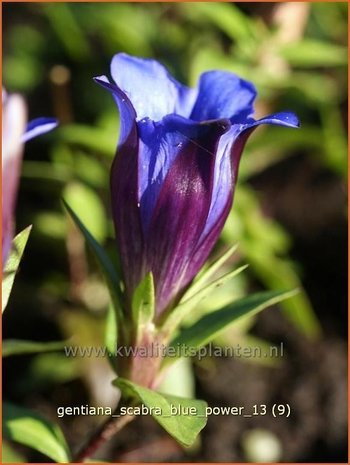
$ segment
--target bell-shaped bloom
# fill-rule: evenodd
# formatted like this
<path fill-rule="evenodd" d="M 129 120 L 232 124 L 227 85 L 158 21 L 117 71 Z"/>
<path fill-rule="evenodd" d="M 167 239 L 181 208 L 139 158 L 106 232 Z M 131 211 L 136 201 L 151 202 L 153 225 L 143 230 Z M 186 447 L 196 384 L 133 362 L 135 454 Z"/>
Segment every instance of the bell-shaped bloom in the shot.
<path fill-rule="evenodd" d="M 185 87 L 175 80 L 158 61 L 132 57 L 125 54 L 116 54 L 112 60 L 111 67 L 112 82 L 104 75 L 94 80 L 112 92 L 120 113 L 120 139 L 111 171 L 111 186 L 112 208 L 126 293 L 129 300 L 138 284 L 149 270 L 153 272 L 156 292 L 156 309 L 158 315 L 175 303 L 206 261 L 221 232 L 232 205 L 241 154 L 248 136 L 260 124 L 280 125 L 294 128 L 300 126 L 297 117 L 292 113 L 287 112 L 277 113 L 258 120 L 253 119 L 253 103 L 257 92 L 252 84 L 229 72 L 211 71 L 202 74 L 196 89 Z"/>
<path fill-rule="evenodd" d="M 56 120 L 51 118 L 38 118 L 26 124 L 27 118 L 25 100 L 18 94 L 9 95 L 3 90 L 2 97 L 2 262 L 3 268 L 9 253 L 13 236 L 14 212 L 19 180 L 23 147 L 25 141 L 49 131 L 54 128 L 57 124 Z"/>

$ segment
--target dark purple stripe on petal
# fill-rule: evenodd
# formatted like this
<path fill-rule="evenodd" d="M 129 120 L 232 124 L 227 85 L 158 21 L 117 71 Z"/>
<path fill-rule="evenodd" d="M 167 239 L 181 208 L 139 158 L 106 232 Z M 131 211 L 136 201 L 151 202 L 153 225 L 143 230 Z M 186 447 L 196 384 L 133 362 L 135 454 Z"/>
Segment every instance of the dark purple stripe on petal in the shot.
<path fill-rule="evenodd" d="M 200 239 L 186 271 L 186 276 L 184 280 L 184 285 L 189 284 L 199 271 L 206 261 L 210 253 L 217 241 L 221 233 L 231 209 L 233 203 L 235 186 L 238 174 L 239 161 L 246 142 L 250 134 L 247 130 L 244 134 L 239 136 L 230 146 L 227 154 L 230 158 L 231 164 L 231 189 L 227 191 L 226 198 L 221 200 L 221 209 L 215 212 L 216 214 L 215 218 L 210 218 L 210 214 L 206 223 L 210 222 L 211 227 L 205 229 Z"/>
<path fill-rule="evenodd" d="M 140 217 L 138 194 L 139 183 L 138 178 L 138 162 L 139 144 L 135 110 L 127 97 L 116 85 L 109 83 L 105 77 L 95 78 L 96 82 L 111 91 L 119 109 L 121 126 L 120 131 L 120 138 L 117 153 L 114 159 L 111 170 L 111 189 L 112 211 L 123 274 L 127 297 L 131 299 L 132 293 L 141 280 L 143 267 L 144 251 L 143 235 Z"/>
<path fill-rule="evenodd" d="M 156 286 L 157 313 L 162 312 L 182 287 L 182 280 L 191 256 L 192 256 L 205 225 L 210 205 L 212 193 L 214 168 L 217 146 L 221 135 L 229 129 L 228 121 L 218 121 L 199 124 L 182 123 L 174 117 L 170 117 L 163 123 L 168 125 L 169 132 L 177 131 L 183 137 L 183 144 L 163 183 L 152 217 L 146 240 L 147 244 L 147 266 L 154 274 Z"/>
<path fill-rule="evenodd" d="M 228 195 L 225 203 L 220 214 L 217 218 L 216 222 L 206 236 L 202 237 L 189 262 L 183 282 L 183 286 L 187 286 L 194 278 L 207 260 L 221 233 L 231 209 L 233 202 L 234 191 L 232 189 Z"/>
<path fill-rule="evenodd" d="M 148 230 L 153 213 L 155 207 L 165 179 L 172 165 L 189 140 L 195 140 L 198 136 L 198 124 L 177 115 L 169 115 L 157 123 L 147 118 L 138 122 L 139 142 L 139 194 L 141 215 L 144 232 Z"/>

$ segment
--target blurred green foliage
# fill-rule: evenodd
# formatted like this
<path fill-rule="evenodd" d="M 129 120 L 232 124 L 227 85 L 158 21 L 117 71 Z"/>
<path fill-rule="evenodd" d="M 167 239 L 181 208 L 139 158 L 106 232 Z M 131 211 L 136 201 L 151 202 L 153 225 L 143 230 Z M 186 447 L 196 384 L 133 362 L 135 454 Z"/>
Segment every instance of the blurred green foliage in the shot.
<path fill-rule="evenodd" d="M 27 249 L 23 267 L 30 269 L 25 296 L 63 309 L 69 295 L 71 306 L 87 308 L 99 328 L 108 304 L 95 264 L 87 252 L 82 238 L 67 220 L 60 201 L 64 197 L 94 235 L 115 259 L 114 233 L 111 220 L 109 193 L 109 170 L 118 138 L 118 112 L 111 97 L 92 82 L 92 77 L 107 73 L 112 54 L 122 52 L 159 59 L 182 82 L 194 86 L 203 71 L 217 68 L 234 72 L 254 83 L 258 90 L 257 117 L 288 108 L 297 113 L 302 123 L 302 129 L 298 131 L 280 128 L 261 128 L 251 137 L 243 155 L 234 207 L 222 235 L 219 247 L 239 243 L 239 262 L 251 265 L 247 271 L 208 298 L 203 307 L 203 313 L 212 306 L 210 300 L 224 304 L 234 296 L 240 297 L 255 283 L 271 290 L 302 288 L 299 269 L 289 256 L 292 240 L 287 231 L 263 211 L 258 193 L 250 186 L 253 177 L 290 156 L 301 154 L 344 180 L 347 172 L 346 110 L 347 85 L 347 3 L 214 3 L 87 3 L 3 4 L 3 82 L 8 91 L 23 93 L 28 101 L 30 116 L 52 115 L 61 119 L 60 129 L 27 145 L 23 166 L 21 190 L 17 211 L 18 229 L 32 223 L 33 229 Z M 281 304 L 287 317 L 310 338 L 319 336 L 320 326 L 306 294 L 302 292 Z M 241 325 L 218 342 L 227 344 L 239 341 L 241 345 L 265 344 L 250 334 L 251 322 Z M 60 319 L 62 333 L 69 336 L 79 324 L 81 314 Z M 75 325 L 67 324 L 72 318 Z"/>
<path fill-rule="evenodd" d="M 6 5 L 4 9 L 4 84 L 11 91 L 20 91 L 28 97 L 31 112 L 38 114 L 55 114 L 61 121 L 61 127 L 50 137 L 53 142 L 49 153 L 42 153 L 43 141 L 35 143 L 41 153 L 30 150 L 23 167 L 24 189 L 46 197 L 44 207 L 30 205 L 25 215 L 35 226 L 34 239 L 38 243 L 42 235 L 47 243 L 56 242 L 64 253 L 64 241 L 69 232 L 59 201 L 64 196 L 99 241 L 114 237 L 109 216 L 108 172 L 118 137 L 118 113 L 111 98 L 92 83 L 92 77 L 107 72 L 111 56 L 119 51 L 159 59 L 183 82 L 194 86 L 202 71 L 217 68 L 233 71 L 254 82 L 259 92 L 258 115 L 289 108 L 298 114 L 302 122 L 302 131 L 292 131 L 281 128 L 270 128 L 257 131 L 248 144 L 243 157 L 234 209 L 222 236 L 222 243 L 240 243 L 241 261 L 251 264 L 250 271 L 269 289 L 301 287 L 300 280 L 288 257 L 291 240 L 281 226 L 263 214 L 256 192 L 250 187 L 249 179 L 283 158 L 300 152 L 305 153 L 341 176 L 346 176 L 346 137 L 343 115 L 346 96 L 346 21 L 347 7 L 346 3 L 289 5 L 267 5 L 195 3 L 173 4 L 87 4 L 49 3 L 16 6 Z M 299 297 L 284 303 L 286 313 L 308 336 L 316 336 L 320 329 L 306 295 L 301 293 Z M 245 287 L 249 285 L 249 274 L 240 282 Z M 74 261 L 80 257 L 68 257 Z"/>

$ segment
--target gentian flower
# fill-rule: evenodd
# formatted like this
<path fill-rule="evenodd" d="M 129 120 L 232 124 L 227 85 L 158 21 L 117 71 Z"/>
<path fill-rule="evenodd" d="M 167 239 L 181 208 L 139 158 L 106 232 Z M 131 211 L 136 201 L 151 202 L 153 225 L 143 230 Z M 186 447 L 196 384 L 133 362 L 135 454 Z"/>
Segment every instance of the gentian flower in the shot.
<path fill-rule="evenodd" d="M 33 120 L 26 125 L 26 106 L 23 98 L 19 95 L 14 94 L 9 96 L 4 90 L 2 96 L 2 264 L 4 268 L 10 249 L 13 235 L 14 212 L 19 180 L 23 146 L 25 142 L 39 135 L 47 132 L 54 128 L 57 124 L 56 120 L 52 118 L 40 118 Z"/>
<path fill-rule="evenodd" d="M 111 188 L 113 219 L 115 226 L 126 294 L 130 302 L 134 290 L 146 274 L 151 271 L 154 277 L 156 296 L 156 310 L 158 316 L 175 304 L 206 261 L 222 230 L 232 205 L 242 151 L 248 137 L 256 127 L 262 124 L 280 125 L 294 128 L 300 126 L 297 117 L 292 113 L 287 112 L 277 113 L 258 120 L 253 119 L 256 90 L 252 84 L 229 72 L 211 71 L 202 74 L 197 89 L 188 88 L 176 81 L 158 61 L 133 57 L 122 53 L 114 56 L 111 65 L 112 83 L 104 75 L 94 80 L 111 92 L 120 111 L 120 139 L 111 171 Z"/>

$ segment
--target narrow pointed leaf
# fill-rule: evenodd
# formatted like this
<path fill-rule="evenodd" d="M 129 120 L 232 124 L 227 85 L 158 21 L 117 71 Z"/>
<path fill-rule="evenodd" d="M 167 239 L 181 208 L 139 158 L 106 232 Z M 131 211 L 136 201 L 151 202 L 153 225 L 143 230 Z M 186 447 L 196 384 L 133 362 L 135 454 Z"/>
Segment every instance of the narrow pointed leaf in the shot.
<path fill-rule="evenodd" d="M 9 339 L 3 341 L 2 346 L 2 356 L 4 357 L 16 355 L 29 354 L 35 354 L 45 352 L 59 351 L 63 349 L 67 343 L 65 341 L 45 342 L 40 342 L 21 340 Z"/>
<path fill-rule="evenodd" d="M 235 276 L 242 272 L 249 265 L 244 265 L 232 271 L 217 279 L 204 288 L 199 290 L 199 291 L 187 300 L 183 301 L 174 309 L 171 312 L 165 323 L 163 328 L 166 333 L 172 333 L 184 318 L 195 306 L 209 295 L 216 289 L 220 287 Z"/>
<path fill-rule="evenodd" d="M 181 303 L 191 297 L 205 285 L 209 280 L 225 263 L 234 253 L 237 249 L 237 243 L 231 247 L 222 255 L 216 260 L 206 269 L 199 273 L 197 277 L 193 283 L 190 287 L 186 292 L 181 300 Z"/>
<path fill-rule="evenodd" d="M 199 433 L 205 427 L 207 419 L 205 413 L 207 404 L 203 401 L 183 398 L 159 393 L 140 386 L 122 378 L 118 378 L 113 383 L 122 390 L 124 396 L 129 396 L 133 399 L 149 408 L 152 408 L 154 413 L 152 415 L 157 422 L 175 439 L 184 446 L 189 446 L 193 444 Z M 182 414 L 175 414 L 174 407 L 181 408 Z M 193 409 L 192 414 L 184 414 L 189 411 L 189 407 Z"/>
<path fill-rule="evenodd" d="M 122 298 L 118 276 L 114 267 L 107 254 L 101 246 L 87 229 L 75 213 L 65 201 L 63 200 L 64 205 L 75 224 L 81 232 L 94 255 L 102 271 L 107 283 L 115 310 L 119 319 L 122 320 Z"/>
<path fill-rule="evenodd" d="M 219 333 L 239 319 L 246 316 L 255 314 L 269 306 L 277 303 L 296 294 L 297 290 L 281 292 L 271 291 L 253 294 L 247 297 L 238 300 L 233 303 L 228 305 L 221 309 L 206 315 L 190 327 L 183 329 L 177 337 L 172 341 L 171 345 L 177 347 L 184 345 L 194 348 L 202 346 L 214 339 Z"/>
<path fill-rule="evenodd" d="M 7 259 L 3 273 L 2 290 L 2 312 L 4 312 L 8 302 L 14 281 L 26 244 L 31 230 L 32 226 L 29 226 L 22 231 L 13 239 L 11 249 L 9 255 Z"/>
<path fill-rule="evenodd" d="M 70 455 L 69 450 L 63 435 L 59 427 L 53 423 L 45 419 L 28 409 L 22 408 L 6 402 L 3 403 L 3 434 L 6 439 L 17 442 L 32 448 L 42 453 L 56 462 L 61 463 L 67 463 L 70 459 Z"/>

